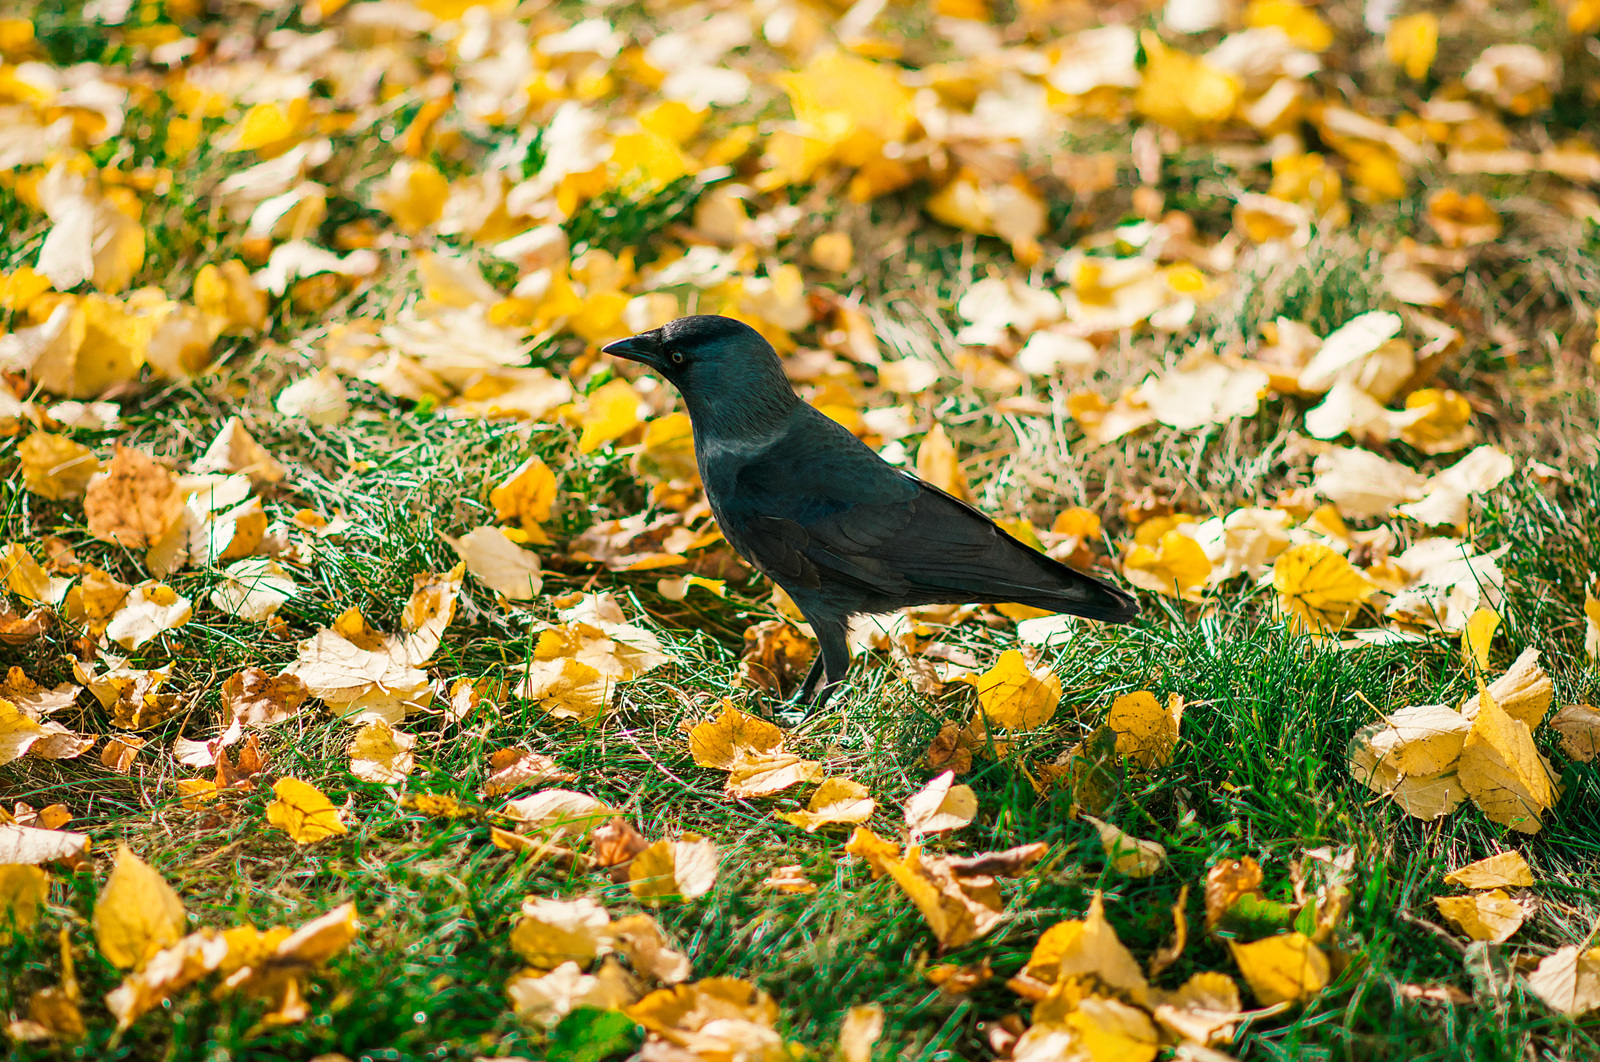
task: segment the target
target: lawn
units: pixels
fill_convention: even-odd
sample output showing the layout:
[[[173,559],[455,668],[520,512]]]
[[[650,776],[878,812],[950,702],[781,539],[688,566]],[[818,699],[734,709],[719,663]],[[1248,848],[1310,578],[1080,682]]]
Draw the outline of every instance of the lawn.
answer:
[[[0,568],[0,1021],[13,1059],[772,1061],[799,1059],[1587,1059],[1600,1057],[1600,714],[1600,143],[1600,9],[1595,4],[1085,3],[1068,0],[713,4],[330,0],[280,8],[231,0],[0,6]],[[1023,541],[1137,592],[1144,611],[1128,626],[1052,620],[1016,606],[931,607],[864,629],[848,687],[794,728],[770,726],[813,650],[794,607],[715,533],[674,389],[599,347],[690,312],[737,316],[775,344],[798,391],[893,461],[970,500]]]

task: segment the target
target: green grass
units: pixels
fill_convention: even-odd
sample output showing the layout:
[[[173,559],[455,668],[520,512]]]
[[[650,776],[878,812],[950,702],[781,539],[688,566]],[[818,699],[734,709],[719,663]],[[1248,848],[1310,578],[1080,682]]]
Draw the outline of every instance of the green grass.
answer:
[[[546,551],[546,594],[609,589],[666,644],[673,662],[619,689],[604,728],[565,727],[517,697],[490,700],[459,722],[417,715],[418,769],[400,786],[363,783],[348,771],[352,726],[319,708],[263,733],[268,775],[307,779],[349,810],[350,833],[304,848],[266,825],[267,784],[191,810],[174,795],[173,739],[211,737],[221,725],[220,684],[245,666],[282,668],[304,639],[354,605],[380,630],[394,631],[415,577],[456,563],[446,538],[492,521],[491,488],[535,452],[558,474],[558,499],[547,530],[563,544],[597,522],[647,511],[651,491],[624,447],[581,454],[567,424],[458,421],[351,380],[352,421],[323,429],[277,415],[271,396],[312,368],[330,323],[386,315],[419,295],[409,236],[383,246],[384,272],[317,313],[276,300],[266,336],[224,339],[215,375],[123,394],[124,430],[74,435],[103,452],[118,440],[184,469],[233,414],[295,474],[262,498],[274,519],[306,506],[353,522],[297,570],[303,593],[283,609],[289,640],[202,606],[193,621],[131,655],[134,667],[172,664],[183,710],[137,735],[151,743],[126,776],[85,758],[0,765],[0,805],[64,803],[95,842],[92,867],[53,871],[49,907],[34,932],[0,946],[0,1020],[25,1016],[31,993],[60,980],[57,930],[67,929],[82,988],[87,1038],[74,1044],[7,1044],[8,1059],[264,1062],[339,1054],[357,1062],[459,1062],[492,1057],[608,1062],[638,1049],[632,1022],[582,1013],[550,1031],[513,1016],[502,988],[521,966],[508,934],[524,896],[594,897],[619,916],[648,909],[692,961],[695,978],[745,977],[777,998],[784,1037],[829,1060],[849,1007],[877,1001],[887,1012],[877,1060],[991,1060],[990,1030],[1029,1005],[1006,986],[1046,928],[1082,915],[1097,891],[1119,936],[1142,962],[1166,941],[1180,888],[1188,887],[1189,948],[1155,983],[1170,989],[1198,971],[1237,972],[1224,939],[1203,932],[1203,877],[1218,859],[1258,859],[1271,900],[1292,901],[1292,864],[1316,847],[1356,853],[1352,904],[1332,942],[1337,976],[1305,1007],[1247,1022],[1229,1051],[1242,1060],[1572,1060],[1600,1058],[1600,1019],[1563,1020],[1530,995],[1518,975],[1555,947],[1587,941],[1600,913],[1600,771],[1554,752],[1565,794],[1536,837],[1509,835],[1469,805],[1437,824],[1415,822],[1353,780],[1345,760],[1350,737],[1383,710],[1461,698],[1474,688],[1451,641],[1340,652],[1288,632],[1272,615],[1268,591],[1239,579],[1194,605],[1145,596],[1145,616],[1127,628],[1087,628],[1048,658],[1065,691],[1055,719],[962,777],[978,794],[978,819],[930,847],[959,855],[1043,841],[1050,850],[1036,869],[1005,885],[1006,915],[995,932],[946,954],[900,889],[845,853],[842,827],[809,835],[774,816],[805,805],[808,789],[756,801],[727,797],[722,773],[695,766],[683,731],[731,696],[752,711],[770,707],[737,686],[744,629],[773,615],[768,584],[748,572],[729,578],[728,597],[663,598],[654,573],[611,574]],[[1488,440],[1560,470],[1548,483],[1519,474],[1475,508],[1470,541],[1503,552],[1509,603],[1490,669],[1538,647],[1562,703],[1600,700],[1600,674],[1585,656],[1582,587],[1600,564],[1600,486],[1592,440],[1600,410],[1587,353],[1600,294],[1600,227],[1506,206],[1506,237],[1477,251],[1441,314],[1464,334],[1436,382],[1471,395]],[[946,379],[927,395],[921,426],[946,425],[984,509],[1045,524],[1069,504],[1088,504],[1105,518],[1109,544],[1127,541],[1121,506],[1146,495],[1206,517],[1279,497],[1312,481],[1302,399],[1269,398],[1255,417],[1189,433],[1158,427],[1093,450],[1068,419],[996,413],[995,398]],[[291,1027],[265,1023],[266,1003],[193,987],[118,1034],[103,997],[122,979],[95,947],[92,914],[118,841],[150,861],[184,898],[192,927],[296,925],[350,901],[364,926],[358,939],[304,985],[311,1016]],[[1171,338],[1132,330],[1089,378],[1024,381],[1023,396],[1055,404],[1084,387],[1113,398],[1203,339],[1225,353],[1249,353],[1267,321],[1284,314],[1324,334],[1367,309],[1395,309],[1381,282],[1396,237],[1429,238],[1422,216],[1435,174],[1423,173],[1399,204],[1354,205],[1355,221],[1272,263],[1246,253],[1191,332]],[[953,364],[958,298],[988,271],[1018,272],[1002,240],[958,233],[927,218],[925,181],[867,204],[848,204],[832,183],[779,192],[806,216],[759,253],[764,265],[807,262],[805,247],[822,231],[849,230],[858,260],[844,279],[807,272],[807,285],[859,296],[885,355]],[[716,887],[694,901],[647,908],[603,875],[564,871],[490,844],[491,802],[479,796],[492,751],[518,745],[547,754],[652,839],[691,830],[714,838],[722,854]],[[917,695],[880,654],[858,663],[852,687],[790,736],[790,747],[867,786],[879,802],[871,828],[898,837],[904,801],[931,777],[922,757],[943,723],[971,718],[969,687]],[[144,197],[149,244],[136,282],[188,297],[198,267],[242,254],[238,229],[207,196],[221,179],[259,160],[217,147],[232,118],[209,118],[200,149],[184,159],[165,158],[165,97],[138,92],[123,136],[94,148],[96,165],[174,167],[172,195]],[[1143,689],[1187,698],[1181,741],[1169,766],[1120,780],[1105,818],[1167,848],[1170,869],[1144,881],[1118,876],[1066,793],[1037,794],[1025,769],[1088,738],[1117,694]],[[1433,903],[1448,870],[1514,844],[1535,868],[1537,913],[1507,946],[1467,945],[1441,925]],[[328,216],[313,239],[327,247],[345,222],[388,223],[371,198],[398,156],[378,132],[404,130],[423,102],[395,73],[372,124],[332,133],[335,157],[308,176],[327,186]],[[651,262],[690,220],[703,185],[688,177],[654,192],[607,191],[561,221],[575,254],[590,246]],[[506,678],[529,658],[548,600],[518,614],[471,580],[429,672],[439,680]],[[1047,255],[1132,215],[1131,125],[1090,123],[1061,150],[1122,158],[1117,188],[1074,197],[1042,157],[1019,162],[1048,200]],[[16,435],[0,438],[0,543],[61,535],[87,560],[134,584],[147,578],[142,557],[90,537],[79,504],[48,502],[21,489]],[[1242,169],[1203,141],[1168,149],[1155,190],[1210,240],[1230,231],[1236,192],[1267,187],[1265,164]],[[79,5],[50,0],[31,9],[42,58],[128,64],[121,31],[87,21]],[[429,160],[453,180],[474,175],[487,154],[522,136],[528,152],[509,180],[536,174],[547,153],[539,129],[486,123]],[[0,184],[0,270],[34,262],[49,226],[8,181]],[[0,662],[45,683],[70,682],[74,631],[58,626],[26,646],[0,642]],[[1567,187],[1533,176],[1459,178],[1499,204],[1542,203]],[[908,37],[907,64],[946,58],[921,5],[890,5],[886,22]],[[987,663],[1015,642],[1009,624],[968,622],[941,637]],[[986,961],[996,976],[967,995],[943,995],[923,976],[931,964]],[[438,242],[472,256],[503,294],[518,271],[456,236]],[[407,810],[405,796],[450,795],[472,812],[453,822]],[[109,715],[87,698],[57,719],[84,733],[114,733]],[[528,360],[566,374],[580,347],[561,336],[544,340]],[[194,567],[167,581],[198,604],[220,582],[220,571]],[[817,890],[802,896],[762,888],[773,869],[797,863]],[[1444,984],[1468,994],[1463,1007],[1413,1001],[1401,987]],[[784,118],[789,106],[774,94],[730,113],[737,122]],[[1436,86],[1475,60],[1452,39],[1434,70]],[[302,23],[288,12],[250,15],[255,38]],[[1581,98],[1567,91],[1553,117],[1583,132]],[[632,4],[609,12],[628,31],[655,16]],[[197,20],[210,31],[244,32],[214,11]],[[612,370],[599,366],[573,382],[591,393]],[[150,4],[135,7],[137,26],[168,17]],[[824,346],[829,322],[796,336]],[[754,151],[735,176],[753,179]]]
[[[1125,782],[1107,818],[1168,848],[1171,871],[1142,882],[1110,873],[1094,832],[1071,817],[1065,793],[1039,799],[1012,758],[980,762],[965,779],[979,792],[980,817],[940,846],[965,853],[1045,840],[1052,847],[1040,870],[1009,887],[1006,920],[993,934],[944,956],[899,890],[841,854],[842,833],[808,836],[773,819],[772,810],[800,806],[798,797],[732,802],[720,792],[721,773],[695,767],[679,731],[730,689],[735,658],[726,643],[663,628],[678,661],[623,690],[616,720],[602,732],[551,726],[536,707],[514,701],[453,726],[414,720],[425,750],[404,791],[449,794],[476,807],[489,750],[522,741],[580,776],[575,787],[613,803],[649,837],[689,829],[715,837],[725,856],[712,893],[657,913],[702,976],[748,977],[780,999],[785,1034],[828,1055],[848,1005],[881,1001],[895,1058],[977,1057],[984,1025],[1021,1007],[1002,980],[1020,969],[1040,931],[1081,914],[1097,889],[1121,938],[1143,960],[1164,940],[1179,885],[1190,884],[1191,946],[1158,983],[1172,987],[1197,970],[1232,969],[1224,944],[1202,934],[1199,881],[1214,860],[1251,855],[1263,864],[1269,896],[1289,901],[1289,862],[1320,845],[1358,851],[1354,904],[1334,942],[1349,965],[1304,1011],[1248,1026],[1236,1047],[1240,1058],[1488,1059],[1592,1057],[1595,1034],[1553,1017],[1513,982],[1478,985],[1460,954],[1406,917],[1437,921],[1430,902],[1446,869],[1502,848],[1504,835],[1469,807],[1438,826],[1412,822],[1350,780],[1342,750],[1374,710],[1459,697],[1471,687],[1451,647],[1330,651],[1289,634],[1233,592],[1188,616],[1157,606],[1133,627],[1084,630],[1053,662],[1066,694],[1052,726],[1021,743],[1030,755],[1054,753],[1092,730],[1115,694],[1140,688],[1187,697],[1182,740],[1170,767]],[[193,925],[296,924],[346,901],[356,902],[365,932],[307,988],[314,1017],[287,1029],[261,1026],[262,1004],[190,991],[119,1037],[100,1000],[119,978],[91,945],[96,874],[57,874],[45,923],[72,931],[90,1038],[72,1047],[17,1046],[16,1059],[70,1058],[271,1059],[339,1052],[352,1058],[469,1059],[490,1049],[544,1058],[544,1034],[510,1016],[499,988],[520,965],[506,938],[523,895],[594,896],[616,913],[641,909],[625,889],[594,875],[570,875],[491,847],[482,823],[437,821],[400,808],[396,792],[347,774],[348,725],[311,715],[268,733],[272,772],[308,779],[356,810],[351,834],[303,850],[263,824],[266,789],[226,802],[224,812],[186,811],[155,776],[115,777],[76,761],[8,768],[8,796],[38,805],[65,799],[104,848],[123,838],[151,861],[186,899]],[[855,687],[793,741],[868,785],[881,804],[872,827],[892,835],[901,803],[927,775],[916,763],[941,720],[966,713],[971,694],[913,695],[881,664],[860,669]],[[321,559],[321,581],[291,617],[296,626],[325,623],[343,603],[361,603],[382,627],[414,573],[445,564],[436,533],[452,522],[427,504],[428,483],[394,481],[419,506],[363,509],[357,522],[371,530]],[[1533,591],[1592,548],[1587,525],[1552,523],[1537,537],[1512,514],[1538,512],[1529,499],[1508,497],[1489,509],[1488,524],[1508,542],[1513,606],[1493,664],[1503,667],[1524,643],[1547,648],[1562,701],[1589,694],[1558,609]],[[1600,909],[1595,879],[1600,778],[1590,766],[1571,766],[1563,778],[1568,793],[1542,833],[1519,844],[1537,871],[1543,913],[1517,939],[1544,948],[1583,940]],[[526,644],[478,598],[452,629],[438,668],[443,674],[490,674],[516,660]],[[0,950],[0,1008],[20,1013],[30,992],[56,980],[52,932]],[[245,662],[288,658],[235,630],[194,623],[179,634],[220,675]],[[997,978],[967,996],[944,997],[920,976],[927,964],[987,959]],[[463,425],[445,434],[460,459],[495,468],[494,430]],[[1452,1009],[1402,1000],[1398,985],[1450,983],[1475,996],[1475,1005]],[[780,896],[758,888],[773,867],[798,862],[819,888],[811,896]],[[208,697],[182,730],[203,733],[216,708]],[[395,468],[419,466],[422,452],[398,446]],[[1004,645],[1004,634],[967,634],[980,649]],[[181,728],[168,723],[147,736],[164,743]],[[1593,478],[1574,488],[1595,499]]]

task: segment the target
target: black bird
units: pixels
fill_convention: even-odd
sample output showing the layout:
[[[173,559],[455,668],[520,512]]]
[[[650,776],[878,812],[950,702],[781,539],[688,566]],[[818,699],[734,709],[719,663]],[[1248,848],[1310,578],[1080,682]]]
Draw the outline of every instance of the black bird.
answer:
[[[1128,622],[1140,611],[1131,595],[1054,560],[1011,537],[978,510],[886,461],[845,428],[796,396],[771,345],[755,329],[727,317],[704,315],[686,317],[604,347],[605,352],[650,366],[676,386],[688,407],[699,469],[710,506],[724,535],[737,552],[789,594],[814,630],[821,649],[797,695],[800,705],[823,704],[845,676],[850,660],[846,633],[850,617],[928,604],[1013,602],[1109,622]]]

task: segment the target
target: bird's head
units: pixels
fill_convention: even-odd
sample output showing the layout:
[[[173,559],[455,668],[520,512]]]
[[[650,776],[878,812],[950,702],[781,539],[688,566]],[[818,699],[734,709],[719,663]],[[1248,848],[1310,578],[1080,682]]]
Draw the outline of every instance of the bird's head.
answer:
[[[731,318],[711,314],[678,318],[661,327],[606,345],[603,352],[644,364],[660,373],[680,391],[697,421],[734,414],[743,406],[749,413],[767,409],[779,412],[798,402],[775,350],[754,328]]]

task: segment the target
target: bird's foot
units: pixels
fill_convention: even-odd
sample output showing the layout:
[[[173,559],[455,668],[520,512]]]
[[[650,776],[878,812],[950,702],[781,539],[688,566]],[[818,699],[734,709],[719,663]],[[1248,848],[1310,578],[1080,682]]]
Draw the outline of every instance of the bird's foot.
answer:
[[[803,724],[810,714],[810,706],[790,701],[774,707],[770,713],[772,721],[777,725],[786,729],[791,729]]]

